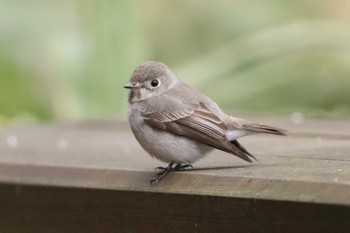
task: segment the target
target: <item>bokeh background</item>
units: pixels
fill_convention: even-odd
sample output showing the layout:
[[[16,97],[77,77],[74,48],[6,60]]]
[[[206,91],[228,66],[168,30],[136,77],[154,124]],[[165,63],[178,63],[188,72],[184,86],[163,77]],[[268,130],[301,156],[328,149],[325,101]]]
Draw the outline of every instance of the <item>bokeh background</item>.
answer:
[[[126,118],[127,92],[122,87],[138,64],[146,60],[158,60],[166,63],[182,79],[195,86],[218,102],[226,111],[247,113],[265,113],[281,115],[304,114],[316,117],[350,117],[350,0],[296,0],[292,1],[274,0],[219,0],[213,1],[191,0],[38,0],[0,0],[0,125],[21,124],[68,119],[97,118]]]

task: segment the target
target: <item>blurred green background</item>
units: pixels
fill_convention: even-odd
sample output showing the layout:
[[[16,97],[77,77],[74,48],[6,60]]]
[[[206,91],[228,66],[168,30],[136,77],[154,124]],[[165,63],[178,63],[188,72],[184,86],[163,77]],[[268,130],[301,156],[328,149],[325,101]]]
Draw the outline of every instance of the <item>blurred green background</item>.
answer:
[[[350,0],[296,0],[292,1],[274,0],[219,0],[213,1],[191,0],[94,0],[0,0],[0,124],[26,124],[41,121],[49,121],[66,119],[126,117],[126,107],[127,91],[122,88],[137,65],[146,60],[158,60],[164,62],[182,79],[195,86],[218,102],[225,110],[249,113],[265,113],[288,115],[296,112],[314,116],[337,117],[349,117],[350,110]]]

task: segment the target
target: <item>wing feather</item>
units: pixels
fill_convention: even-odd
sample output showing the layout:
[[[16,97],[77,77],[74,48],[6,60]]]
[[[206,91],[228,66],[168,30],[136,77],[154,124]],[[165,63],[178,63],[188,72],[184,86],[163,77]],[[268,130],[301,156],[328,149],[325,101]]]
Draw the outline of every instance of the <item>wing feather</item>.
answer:
[[[231,143],[225,136],[228,129],[228,126],[217,116],[211,112],[202,105],[198,105],[194,110],[188,110],[181,112],[157,112],[144,114],[144,118],[145,122],[159,129],[168,131],[179,135],[184,136],[196,141],[237,156],[246,161],[252,162],[251,158],[255,158],[237,143]]]

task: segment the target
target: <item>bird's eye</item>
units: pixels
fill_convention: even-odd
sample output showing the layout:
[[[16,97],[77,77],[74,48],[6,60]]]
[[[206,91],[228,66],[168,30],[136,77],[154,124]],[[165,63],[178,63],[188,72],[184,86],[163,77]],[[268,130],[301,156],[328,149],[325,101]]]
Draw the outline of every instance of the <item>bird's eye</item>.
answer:
[[[160,83],[161,82],[157,79],[153,79],[151,82],[151,86],[154,87],[158,87]]]

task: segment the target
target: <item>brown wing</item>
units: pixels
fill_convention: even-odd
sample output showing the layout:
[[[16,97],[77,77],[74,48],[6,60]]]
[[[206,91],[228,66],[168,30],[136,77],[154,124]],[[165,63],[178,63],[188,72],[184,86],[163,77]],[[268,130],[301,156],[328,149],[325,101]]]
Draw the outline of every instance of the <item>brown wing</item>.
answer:
[[[251,158],[255,158],[241,146],[236,141],[232,142],[228,141],[225,135],[228,129],[227,125],[218,118],[218,117],[203,106],[199,106],[194,110],[188,110],[180,113],[166,112],[168,113],[161,112],[144,114],[145,122],[159,129],[168,131],[191,139],[237,156],[246,161],[252,162]]]

